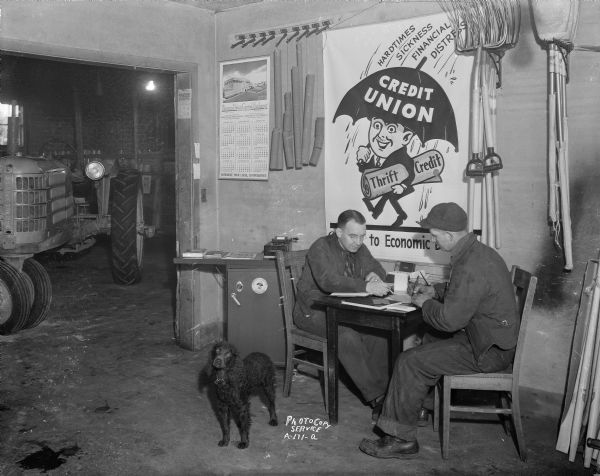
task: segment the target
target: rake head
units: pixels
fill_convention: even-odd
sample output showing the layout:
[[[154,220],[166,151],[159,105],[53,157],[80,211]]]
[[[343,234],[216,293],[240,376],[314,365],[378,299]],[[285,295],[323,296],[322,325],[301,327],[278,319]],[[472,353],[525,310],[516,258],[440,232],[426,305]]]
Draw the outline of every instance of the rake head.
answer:
[[[518,41],[521,18],[519,0],[454,0],[444,1],[439,2],[443,10],[447,13],[455,34],[455,48],[458,53],[475,51],[479,46],[492,51],[501,57],[505,50],[514,47]]]

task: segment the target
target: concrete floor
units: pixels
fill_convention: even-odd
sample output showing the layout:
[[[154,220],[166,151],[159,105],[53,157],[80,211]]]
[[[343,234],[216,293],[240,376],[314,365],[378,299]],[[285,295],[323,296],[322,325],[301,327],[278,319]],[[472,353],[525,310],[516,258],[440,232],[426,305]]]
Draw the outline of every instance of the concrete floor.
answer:
[[[318,380],[301,372],[295,376],[291,398],[281,398],[282,371],[278,373],[277,406],[280,424],[277,428],[267,425],[268,413],[258,398],[252,400],[253,423],[249,449],[237,450],[238,432],[233,429],[231,445],[222,449],[216,445],[221,433],[200,375],[207,359],[207,352],[191,352],[178,347],[173,338],[174,269],[171,263],[173,243],[155,238],[147,243],[144,279],[138,286],[123,287],[112,284],[106,246],[98,245],[87,254],[74,260],[43,259],[54,283],[54,301],[50,317],[37,328],[0,338],[0,475],[40,474],[46,467],[47,474],[82,475],[335,474],[461,474],[519,474],[536,475],[593,474],[592,469],[584,469],[581,455],[571,464],[566,455],[555,451],[557,402],[549,396],[526,393],[523,404],[525,408],[524,426],[530,455],[526,464],[519,460],[512,440],[505,435],[499,422],[457,421],[451,427],[451,453],[448,460],[441,460],[438,436],[430,427],[419,429],[420,454],[411,460],[378,460],[362,454],[357,447],[361,438],[373,436],[369,410],[344,385],[340,386],[340,424],[294,434],[289,418],[326,419]]]

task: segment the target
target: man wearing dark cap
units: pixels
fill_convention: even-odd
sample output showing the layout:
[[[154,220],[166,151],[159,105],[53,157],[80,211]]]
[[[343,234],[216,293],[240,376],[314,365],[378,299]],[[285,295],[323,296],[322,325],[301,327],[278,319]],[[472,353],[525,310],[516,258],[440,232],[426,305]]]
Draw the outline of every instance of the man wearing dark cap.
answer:
[[[443,285],[417,287],[412,302],[422,308],[423,321],[435,330],[449,333],[450,337],[416,347],[401,353],[397,360],[377,425],[386,435],[376,440],[363,439],[359,447],[366,454],[380,458],[402,458],[418,452],[419,448],[416,436],[418,416],[424,400],[430,389],[444,375],[468,374],[501,371],[511,364],[514,356],[519,328],[519,322],[514,291],[509,270],[500,255],[493,249],[479,242],[474,234],[467,231],[467,216],[463,209],[455,203],[441,203],[433,207],[426,218],[420,223],[423,228],[427,228],[438,246],[451,254],[451,270],[449,282]]]

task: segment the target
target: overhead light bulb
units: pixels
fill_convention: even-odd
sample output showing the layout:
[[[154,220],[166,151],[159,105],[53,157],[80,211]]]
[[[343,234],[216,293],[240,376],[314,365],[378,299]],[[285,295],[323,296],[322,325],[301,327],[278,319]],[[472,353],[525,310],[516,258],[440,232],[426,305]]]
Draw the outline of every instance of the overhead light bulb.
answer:
[[[150,80],[146,83],[145,88],[148,91],[154,91],[156,88],[156,86],[153,80]]]

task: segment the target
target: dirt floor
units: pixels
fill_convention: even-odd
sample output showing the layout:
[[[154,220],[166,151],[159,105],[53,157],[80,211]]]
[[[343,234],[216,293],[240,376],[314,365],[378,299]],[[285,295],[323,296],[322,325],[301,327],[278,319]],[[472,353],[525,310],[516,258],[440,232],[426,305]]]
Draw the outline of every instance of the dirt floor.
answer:
[[[591,469],[584,469],[581,455],[571,464],[566,455],[555,451],[557,419],[541,416],[548,405],[547,397],[526,394],[524,426],[530,455],[526,464],[519,460],[512,440],[504,434],[502,424],[467,421],[452,422],[450,459],[441,460],[438,435],[429,427],[419,429],[420,454],[409,460],[378,460],[362,454],[357,447],[363,437],[373,437],[369,410],[344,385],[340,385],[340,423],[334,427],[327,424],[318,380],[301,372],[295,376],[291,398],[281,398],[283,371],[278,371],[277,408],[280,424],[276,427],[268,426],[268,413],[258,398],[252,399],[253,422],[248,450],[235,447],[240,435],[232,429],[232,444],[223,448],[216,446],[221,434],[201,374],[207,360],[207,352],[193,352],[180,348],[173,338],[175,273],[172,263],[174,245],[171,239],[157,238],[147,241],[143,282],[126,288],[112,283],[106,245],[101,243],[78,259],[58,260],[51,256],[39,258],[51,276],[55,290],[50,317],[38,327],[10,336],[0,336],[0,475],[40,474],[81,475],[378,474],[486,474],[566,475],[594,473]],[[319,429],[299,430],[300,419],[321,420]]]

